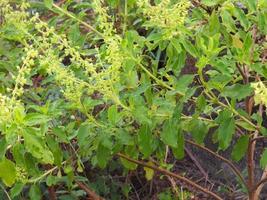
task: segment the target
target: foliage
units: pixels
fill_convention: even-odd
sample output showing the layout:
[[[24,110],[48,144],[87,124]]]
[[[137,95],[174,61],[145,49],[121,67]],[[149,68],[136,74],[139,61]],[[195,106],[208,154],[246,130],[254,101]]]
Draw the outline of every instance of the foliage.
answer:
[[[182,0],[144,0],[121,0],[66,1],[61,7],[50,0],[40,1],[17,1],[1,0],[0,5],[2,15],[0,30],[0,129],[1,135],[0,144],[0,176],[6,187],[12,187],[9,194],[14,198],[22,192],[24,187],[30,187],[29,194],[30,199],[38,199],[41,195],[39,186],[44,182],[48,186],[62,183],[72,192],[68,198],[83,196],[81,191],[73,191],[76,181],[87,180],[85,174],[85,164],[89,163],[92,168],[106,168],[111,161],[122,165],[124,171],[137,169],[137,165],[122,158],[115,161],[111,159],[119,152],[123,153],[134,159],[152,159],[164,167],[168,164],[165,159],[166,149],[170,149],[176,159],[183,159],[186,138],[192,138],[198,144],[205,145],[205,139],[211,129],[216,129],[212,134],[213,142],[218,145],[219,153],[234,145],[232,153],[233,160],[239,161],[244,157],[253,137],[266,136],[266,125],[262,119],[265,112],[256,113],[254,105],[266,106],[267,93],[266,84],[267,72],[266,64],[267,0],[238,0],[204,1],[200,5],[196,1]],[[186,73],[188,67],[187,58],[195,60],[194,71]],[[154,171],[145,167],[146,176],[149,180],[153,178]],[[266,168],[266,150],[261,159],[261,167]],[[123,185],[122,190],[127,197],[129,189]],[[104,196],[107,192],[100,191]],[[251,104],[254,98],[255,104]]]

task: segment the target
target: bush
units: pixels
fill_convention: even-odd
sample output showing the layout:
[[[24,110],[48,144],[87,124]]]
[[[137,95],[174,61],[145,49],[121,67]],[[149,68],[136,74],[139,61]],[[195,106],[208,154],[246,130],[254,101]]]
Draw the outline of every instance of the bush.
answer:
[[[88,184],[86,165],[92,169],[107,168],[108,174],[112,162],[117,168],[123,167],[124,171],[135,170],[138,165],[144,167],[148,181],[152,179],[156,171],[180,180],[187,186],[192,186],[216,199],[223,199],[214,191],[210,191],[183,176],[170,172],[174,163],[167,163],[166,155],[171,155],[180,160],[185,156],[184,150],[187,143],[208,151],[205,141],[206,136],[211,132],[213,144],[218,148],[211,154],[229,165],[240,181],[239,188],[243,188],[250,200],[258,199],[267,175],[264,170],[260,181],[255,176],[255,166],[258,161],[265,170],[267,163],[267,149],[256,150],[262,154],[260,161],[254,158],[256,142],[264,139],[267,134],[266,119],[267,92],[266,83],[267,73],[266,62],[267,0],[242,0],[238,1],[216,0],[191,1],[187,0],[128,0],[59,1],[57,4],[50,0],[38,1],[15,1],[1,0],[0,54],[1,58],[0,67],[0,114],[1,148],[0,176],[11,199],[29,195],[33,200],[41,197],[40,189],[60,185],[66,186],[72,195],[64,198],[76,198],[86,195],[74,189],[78,186],[90,196],[99,197],[88,187],[98,188]],[[234,164],[247,157],[247,174],[240,171]],[[221,158],[220,153],[232,148],[231,158]],[[130,189],[122,187],[126,197]]]

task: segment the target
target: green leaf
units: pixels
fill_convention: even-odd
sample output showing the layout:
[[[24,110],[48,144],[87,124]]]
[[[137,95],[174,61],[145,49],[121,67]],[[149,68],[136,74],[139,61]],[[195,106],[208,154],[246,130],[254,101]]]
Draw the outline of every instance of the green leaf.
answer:
[[[232,157],[235,161],[239,161],[246,153],[249,141],[249,135],[242,135],[238,140],[234,147],[231,155]]]
[[[224,96],[239,100],[241,100],[248,96],[252,94],[253,90],[250,85],[243,85],[238,83],[230,86],[226,86],[223,90],[221,94]]]
[[[57,166],[61,166],[61,165],[63,158],[62,150],[61,150],[59,145],[57,141],[54,139],[56,138],[54,138],[49,135],[47,136],[46,137],[46,138],[48,146],[53,154],[54,158],[54,162]]]
[[[219,121],[218,135],[219,145],[220,149],[224,150],[227,149],[231,142],[233,134],[234,134],[235,130],[235,121],[231,114],[228,110],[223,110],[225,111],[220,112],[218,117],[217,117],[216,121]]]
[[[137,159],[138,157],[139,152],[137,150],[135,146],[126,146],[125,150],[125,154],[134,159]],[[122,163],[125,168],[130,170],[134,170],[136,169],[138,165],[127,160],[122,158],[120,158],[121,163]]]
[[[144,167],[145,172],[145,176],[148,181],[152,180],[152,179],[154,175],[154,170],[150,168],[146,167]],[[152,165],[154,164],[150,161],[146,164]]]
[[[139,131],[138,137],[138,141],[140,149],[140,152],[143,153],[145,158],[149,157],[153,151],[152,143],[153,141],[153,137],[152,132],[148,125],[142,125],[142,126]]]
[[[178,143],[176,148],[172,147],[172,151],[176,159],[180,159],[184,158],[184,147],[185,143],[184,139],[184,135],[182,131],[181,130],[178,134]]]
[[[42,196],[40,188],[36,185],[32,185],[29,192],[29,196],[31,200],[41,200]]]
[[[28,113],[24,119],[24,120],[26,124],[26,125],[31,126],[37,125],[41,124],[46,123],[51,119],[46,115],[38,113]]]
[[[79,127],[77,135],[77,140],[80,147],[84,147],[82,146],[86,145],[88,136],[89,136],[90,132],[90,126],[86,123],[84,124],[83,124]]]
[[[7,143],[5,137],[4,137],[0,139],[0,160],[2,160],[4,158],[8,144]]]
[[[260,163],[261,168],[265,169],[265,168],[267,165],[267,148],[265,148],[265,149],[261,156]]]
[[[218,17],[216,13],[216,11],[213,11],[209,19],[209,30],[208,34],[213,35],[219,32],[220,28],[220,22]]]
[[[185,39],[181,40],[181,42],[185,50],[189,53],[194,57],[196,58],[198,54],[197,50],[188,39]]]
[[[44,0],[44,2],[45,6],[49,9],[51,9],[53,4],[53,0]]]
[[[240,22],[242,26],[243,26],[246,31],[247,31],[249,27],[249,23],[248,19],[245,14],[243,10],[238,7],[234,7],[234,14]]]
[[[113,105],[109,107],[108,112],[108,120],[114,125],[116,125],[120,118],[119,113],[117,111],[117,106],[115,105]]]
[[[192,119],[189,125],[190,127],[189,126],[189,131],[190,131],[195,141],[200,144],[203,143],[203,142],[208,131],[208,127],[203,121],[196,119]]]
[[[235,48],[242,49],[243,47],[243,43],[237,35],[232,35],[232,39],[233,45]]]
[[[172,119],[168,119],[170,120],[166,120],[163,126],[163,129],[160,136],[162,141],[167,145],[171,146],[172,147],[177,147],[178,135],[178,131],[179,131],[176,125]]]
[[[36,135],[36,130],[32,128],[28,128],[23,131],[24,142],[26,150],[42,162],[48,164],[53,164],[54,160],[53,154],[52,153],[47,146],[44,141],[44,139]]]
[[[98,146],[96,154],[97,158],[97,162],[100,168],[104,168],[107,164],[108,161],[110,157],[110,153],[111,153],[109,148],[105,147],[101,142]]]
[[[23,189],[24,188],[24,184],[19,182],[15,184],[10,191],[11,195],[9,195],[13,198],[19,195]]]
[[[5,185],[10,187],[11,186],[15,183],[16,178],[16,174],[15,163],[5,158],[0,162],[0,176]]]
[[[192,83],[194,76],[195,75],[184,75],[180,77],[175,84],[175,90],[182,94],[185,94],[188,89],[188,85]]]
[[[220,3],[222,1],[220,0],[202,0],[201,3],[202,4],[210,7],[213,6],[214,6]]]

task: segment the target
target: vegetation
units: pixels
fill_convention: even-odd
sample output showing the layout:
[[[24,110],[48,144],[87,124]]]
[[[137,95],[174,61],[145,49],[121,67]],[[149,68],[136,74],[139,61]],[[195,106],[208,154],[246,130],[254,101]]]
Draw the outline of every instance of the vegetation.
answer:
[[[266,110],[267,102],[267,61],[267,0],[128,0],[54,1],[0,0],[0,39],[0,133],[0,177],[2,181],[3,196],[10,199],[80,199],[88,197],[95,199],[139,199],[132,183],[128,181],[130,174],[137,171],[144,174],[143,184],[165,177],[172,183],[165,185],[165,190],[155,195],[159,199],[190,199],[193,194],[197,196],[203,194],[212,199],[224,199],[231,191],[220,192],[218,188],[210,189],[181,173],[173,172],[176,161],[184,159],[186,147],[192,146],[208,152],[212,157],[229,166],[236,176],[237,188],[251,200],[259,199],[263,187],[267,179],[267,149],[257,147],[257,142],[266,140],[267,132]],[[255,169],[259,162],[262,169],[260,177],[256,176]],[[214,144],[215,149],[211,150],[207,144],[207,140],[211,140]],[[245,171],[237,166],[242,161],[246,161]],[[115,181],[115,174],[120,174],[125,181]],[[229,156],[222,155],[230,150]]]

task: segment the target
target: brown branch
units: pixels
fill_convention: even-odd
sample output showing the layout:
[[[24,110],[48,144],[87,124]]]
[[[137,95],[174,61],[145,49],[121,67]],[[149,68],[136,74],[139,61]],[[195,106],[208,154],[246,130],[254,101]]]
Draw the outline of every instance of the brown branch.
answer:
[[[50,186],[49,188],[48,186],[49,199],[52,200],[57,200],[56,192],[54,186]]]
[[[246,75],[244,72],[241,68],[239,64],[240,63],[236,63],[236,66],[243,79],[244,84],[246,84],[246,78],[247,80]]]
[[[119,153],[117,153],[118,156],[124,159],[125,159],[130,162],[146,167],[152,169],[168,176],[170,176],[176,178],[189,185],[192,186],[197,189],[203,192],[204,193],[209,195],[213,197],[214,199],[219,200],[224,200],[216,194],[201,186],[192,181],[187,178],[174,173],[162,168],[158,167],[154,165],[150,165],[142,161],[136,160],[131,158],[126,155]]]
[[[86,185],[83,183],[79,181],[76,181],[76,184],[83,190],[87,193],[88,197],[92,200],[103,200],[105,199],[99,196],[92,190]]]
[[[223,157],[217,153],[216,153],[213,151],[207,148],[192,141],[188,140],[186,140],[186,142],[199,148],[205,151],[206,151],[216,157],[228,164],[229,166],[233,171],[240,179],[246,188],[247,188],[247,184],[241,173],[233,163],[229,160]]]
[[[261,185],[267,182],[267,177],[266,177],[262,179],[254,186],[255,187],[251,190],[255,191],[261,186],[263,186]]]

